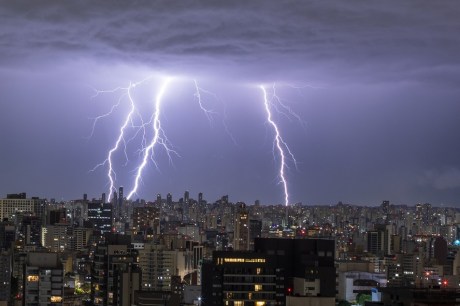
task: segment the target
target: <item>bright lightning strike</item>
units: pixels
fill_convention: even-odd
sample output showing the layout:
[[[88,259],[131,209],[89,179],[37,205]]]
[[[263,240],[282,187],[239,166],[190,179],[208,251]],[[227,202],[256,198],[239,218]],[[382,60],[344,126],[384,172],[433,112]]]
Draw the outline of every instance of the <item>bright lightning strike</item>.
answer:
[[[151,115],[148,121],[144,121],[140,107],[133,97],[132,92],[136,86],[146,82],[155,76],[150,76],[136,83],[132,83],[127,87],[117,87],[111,90],[96,90],[96,94],[91,98],[95,98],[101,94],[122,92],[117,102],[111,108],[108,112],[93,118],[92,130],[89,139],[93,136],[96,126],[99,121],[113,114],[120,104],[125,103],[125,97],[129,104],[129,109],[124,118],[123,123],[119,129],[118,135],[113,145],[109,150],[105,159],[89,171],[94,171],[100,167],[107,166],[107,175],[109,188],[108,199],[110,201],[114,191],[116,191],[115,185],[116,181],[116,173],[113,159],[115,154],[119,150],[123,150],[126,160],[125,167],[129,161],[127,150],[128,144],[139,136],[141,137],[139,153],[141,160],[135,170],[134,181],[132,188],[127,195],[127,199],[131,199],[137,192],[142,179],[142,175],[149,161],[149,159],[158,170],[159,168],[156,158],[158,147],[164,149],[168,157],[170,162],[172,162],[172,155],[180,156],[172,147],[162,127],[161,120],[162,103],[167,90],[172,80],[171,78],[164,79],[154,99],[152,111],[146,111]],[[225,105],[215,94],[200,87],[197,80],[193,80],[195,90],[194,94],[199,106],[211,124],[213,120],[213,116],[217,113],[205,106],[204,95],[211,96]],[[231,139],[235,142],[226,125],[224,116],[223,122],[226,132],[230,135]]]
[[[212,94],[211,93],[199,87],[198,83],[195,79],[194,81],[195,91],[194,97],[195,96],[198,102],[200,108],[206,116],[210,124],[212,121],[212,115],[216,113],[206,108],[203,103],[201,93],[203,92],[208,94]]]
[[[124,146],[125,155],[126,157],[126,148],[125,133],[128,126],[132,121],[133,114],[134,114],[136,109],[134,101],[131,95],[131,89],[137,85],[135,84],[131,84],[126,88],[118,88],[112,92],[116,91],[121,89],[126,91],[126,94],[130,103],[130,109],[128,113],[125,118],[124,122],[120,128],[119,131],[118,137],[113,147],[109,151],[106,159],[102,162],[95,166],[91,171],[108,164],[107,176],[109,180],[109,190],[108,195],[110,200],[112,192],[116,190],[115,185],[116,173],[115,173],[112,159],[113,155],[119,148],[121,143],[123,143],[125,147]],[[107,116],[111,115],[116,107],[120,104],[121,98],[120,98],[117,104],[114,105],[109,112],[103,115],[99,116],[94,119],[91,135],[94,133],[94,129],[97,121]]]
[[[118,135],[113,145],[107,153],[107,157],[100,163],[95,166],[91,171],[95,170],[100,167],[106,166],[109,189],[108,196],[109,201],[116,190],[115,185],[117,179],[114,162],[114,155],[119,150],[123,150],[126,160],[126,165],[129,161],[127,147],[130,142],[141,135],[139,154],[141,158],[140,162],[135,169],[134,182],[132,188],[127,195],[127,199],[131,199],[138,191],[142,178],[143,173],[149,161],[158,169],[157,159],[158,149],[163,149],[172,163],[172,155],[180,156],[173,148],[162,126],[161,117],[164,97],[173,79],[169,78],[163,79],[152,102],[151,110],[146,113],[151,114],[148,121],[144,121],[142,109],[133,97],[132,92],[135,87],[154,77],[150,76],[141,81],[134,83],[130,83],[128,87],[118,87],[112,90],[102,91],[96,91],[95,97],[102,93],[113,93],[121,91],[122,94],[108,112],[93,119],[91,135],[93,135],[95,127],[98,121],[111,115],[127,99],[129,108],[118,131]],[[288,207],[289,199],[288,182],[286,178],[286,170],[291,162],[297,168],[297,162],[291,150],[282,137],[280,130],[272,115],[273,111],[290,118],[294,118],[301,122],[301,118],[277,95],[275,83],[269,91],[264,85],[259,86],[263,93],[264,105],[268,122],[274,131],[273,146],[273,155],[276,161],[279,156],[279,183],[283,185],[284,203]],[[211,124],[216,113],[205,105],[204,96],[210,96],[224,105],[223,101],[215,94],[200,87],[197,81],[193,80],[195,90],[194,96],[199,106]],[[232,141],[237,144],[229,131],[225,122],[225,113],[224,111],[223,124]]]
[[[260,85],[260,89],[262,90],[265,109],[268,123],[271,125],[275,133],[273,143],[273,152],[275,156],[275,148],[280,158],[279,173],[279,177],[281,185],[282,183],[284,194],[284,203],[287,207],[289,203],[289,196],[288,185],[285,173],[285,169],[289,168],[287,162],[287,157],[289,157],[297,168],[297,162],[293,154],[287,144],[282,137],[278,126],[272,118],[271,106],[277,110],[276,104],[272,103],[275,99],[282,107],[286,109],[279,99],[275,92],[275,86],[273,89],[272,99],[269,99],[266,88],[262,85]],[[290,109],[287,110],[291,113]]]
[[[194,95],[198,102],[200,108],[206,116],[210,124],[211,124],[213,120],[213,116],[211,116],[218,113],[208,109],[204,106],[202,94],[209,95],[207,96],[212,96],[215,100],[219,101],[223,106],[223,113],[222,124],[226,132],[236,147],[238,145],[233,135],[227,125],[226,120],[227,115],[226,114],[226,105],[222,99],[218,97],[218,95],[208,90],[201,88],[196,80],[194,80],[195,91]]]
[[[154,111],[151,120],[153,127],[153,135],[152,139],[148,145],[143,150],[143,159],[136,172],[134,186],[127,196],[127,199],[131,199],[131,198],[137,191],[142,175],[143,170],[147,164],[149,157],[156,166],[156,163],[154,158],[155,152],[155,146],[162,146],[165,150],[170,160],[171,160],[171,153],[178,155],[177,152],[170,148],[169,141],[161,126],[160,113],[161,115],[161,107],[164,95],[168,85],[170,81],[169,77],[163,83],[155,99],[154,104]]]

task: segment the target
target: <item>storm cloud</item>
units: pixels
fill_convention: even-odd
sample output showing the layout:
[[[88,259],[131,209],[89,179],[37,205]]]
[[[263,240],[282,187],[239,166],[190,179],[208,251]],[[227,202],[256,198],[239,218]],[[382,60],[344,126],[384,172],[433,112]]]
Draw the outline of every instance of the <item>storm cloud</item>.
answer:
[[[215,121],[210,124],[196,106],[190,84],[175,90],[173,101],[165,109],[165,125],[181,156],[171,168],[166,158],[158,171],[151,166],[139,196],[152,200],[157,193],[178,195],[188,188],[193,193],[204,192],[209,201],[229,193],[232,200],[252,201],[259,198],[263,203],[282,203],[282,193],[277,181],[277,163],[272,154],[272,135],[260,106],[261,94],[253,84],[278,82],[283,101],[301,117],[303,124],[281,115],[276,117],[291,148],[299,161],[299,170],[289,169],[288,181],[293,201],[311,204],[329,204],[341,201],[362,204],[379,204],[384,198],[396,203],[430,202],[457,205],[460,199],[460,187],[458,183],[460,114],[460,5],[455,1],[368,2],[364,1],[255,1],[0,1],[0,137],[3,149],[0,161],[0,193],[20,192],[49,197],[74,198],[85,192],[96,196],[107,189],[104,172],[88,173],[91,168],[103,159],[115,136],[123,110],[98,125],[93,139],[87,140],[93,121],[87,120],[107,111],[116,99],[114,95],[102,95],[93,100],[94,88],[110,89],[137,81],[152,73],[184,76],[197,80],[216,97],[208,94],[206,102],[216,111]],[[129,184],[133,171],[125,168],[119,176],[120,184]]]

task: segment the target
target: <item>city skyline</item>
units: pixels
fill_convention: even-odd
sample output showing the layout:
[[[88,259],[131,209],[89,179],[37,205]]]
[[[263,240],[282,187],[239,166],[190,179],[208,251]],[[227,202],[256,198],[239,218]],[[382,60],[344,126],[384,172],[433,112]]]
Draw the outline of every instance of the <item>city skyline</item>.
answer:
[[[361,205],[379,205],[384,199],[396,204],[430,203],[434,205],[458,206],[460,202],[460,145],[457,134],[460,128],[459,60],[460,6],[451,1],[438,4],[427,1],[398,4],[376,3],[307,2],[267,3],[262,1],[223,3],[198,2],[186,4],[179,2],[96,3],[91,5],[80,3],[58,4],[48,1],[33,3],[19,1],[1,4],[0,84],[2,152],[0,162],[0,194],[26,192],[31,196],[72,200],[87,192],[91,197],[108,191],[107,168],[91,170],[105,159],[115,140],[128,108],[120,93],[111,91],[155,76],[155,81],[138,87],[133,94],[138,104],[146,113],[165,75],[175,80],[166,93],[161,116],[164,130],[177,154],[169,161],[166,151],[157,150],[157,167],[150,161],[145,169],[135,197],[153,201],[158,193],[180,195],[187,189],[194,195],[203,192],[207,200],[213,201],[228,193],[232,202],[279,204],[284,202],[283,186],[278,183],[279,155],[272,152],[274,134],[265,114],[260,83],[270,88],[274,84],[283,104],[296,114],[275,114],[274,118],[286,143],[297,160],[297,168],[289,161],[286,176],[291,204],[301,202],[308,205],[346,203]],[[133,146],[128,150],[129,163],[121,150],[113,157],[117,168],[115,187],[125,186],[125,194],[132,188],[134,173],[141,159],[139,147]],[[103,117],[94,126],[94,118],[106,114],[119,101],[123,101],[111,116]],[[203,105],[209,112],[200,110],[196,85],[200,86]]]

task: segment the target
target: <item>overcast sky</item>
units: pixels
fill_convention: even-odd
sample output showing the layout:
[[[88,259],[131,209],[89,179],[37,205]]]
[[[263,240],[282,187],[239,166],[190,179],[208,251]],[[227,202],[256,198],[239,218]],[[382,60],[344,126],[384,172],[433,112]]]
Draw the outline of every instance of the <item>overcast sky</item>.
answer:
[[[150,161],[144,170],[136,197],[153,200],[158,192],[164,196],[170,191],[176,201],[188,189],[194,199],[200,191],[209,202],[228,194],[231,201],[244,201],[251,204],[258,198],[263,204],[284,203],[283,187],[279,182],[280,155],[273,148],[274,129],[267,121],[260,84],[264,84],[271,94],[273,84],[282,103],[294,113],[273,114],[282,136],[298,162],[297,170],[289,159],[286,177],[291,203],[320,204],[350,203],[364,205],[379,205],[384,199],[396,204],[431,203],[435,205],[460,206],[460,11],[458,1],[185,1],[0,1],[0,196],[21,191],[33,196],[70,200],[80,198],[84,193],[97,198],[109,188],[106,164],[91,172],[94,166],[104,161],[115,142],[129,108],[125,90],[111,91],[151,77],[131,90],[140,114],[147,120],[165,75],[173,78],[164,95],[160,117],[164,131],[176,153],[170,162],[162,147],[155,148],[156,166]],[[131,127],[126,154],[121,149],[112,155],[117,187],[123,185],[126,192],[133,188],[135,172],[142,159],[141,139]],[[199,106],[195,91],[194,80],[200,85],[203,106],[210,110],[209,119]],[[101,118],[93,127],[95,117],[105,114],[118,104],[112,115]]]

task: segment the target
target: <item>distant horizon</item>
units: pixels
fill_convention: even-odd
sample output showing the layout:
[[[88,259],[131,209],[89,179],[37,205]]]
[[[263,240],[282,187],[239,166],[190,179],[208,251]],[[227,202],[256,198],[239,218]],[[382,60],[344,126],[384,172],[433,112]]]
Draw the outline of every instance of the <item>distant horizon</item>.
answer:
[[[405,203],[393,203],[391,200],[385,199],[376,204],[363,204],[337,200],[335,203],[309,203],[297,202],[288,205],[293,206],[299,204],[307,206],[335,206],[341,203],[344,205],[349,205],[363,207],[378,207],[385,201],[389,201],[390,205],[414,207],[419,204],[429,204],[433,207],[440,208],[449,208],[460,209],[460,208],[454,205],[444,204],[437,204],[429,202]],[[44,199],[49,201],[53,199],[58,203],[62,201],[67,202],[79,200],[82,200],[85,193],[81,193],[81,197],[67,198],[69,199],[34,195],[25,192],[27,200],[37,196],[40,199]],[[247,205],[255,205],[257,199],[249,202],[240,200],[236,200],[232,201],[232,196],[229,194],[224,194],[211,201],[206,198],[206,192],[203,192],[203,198],[208,204],[212,204],[220,200],[224,196],[229,196],[229,203],[235,204],[239,202],[243,202]],[[156,197],[151,199],[137,198],[128,201],[132,202],[143,201],[152,203],[156,201]],[[25,191],[20,192],[8,192],[1,196],[0,199],[6,199],[7,195],[19,195]],[[285,206],[281,203],[264,203],[259,200],[261,206],[276,206],[280,205]],[[87,194],[89,200],[98,200],[102,199],[102,193],[98,196],[92,196]],[[191,191],[185,190],[182,195],[175,198],[173,193],[171,193],[173,202],[177,203],[183,196],[185,191]],[[190,193],[190,199],[197,201],[197,197],[194,197],[194,193]],[[161,195],[162,200],[166,200],[167,193]],[[201,192],[197,192],[196,195],[197,196]]]

